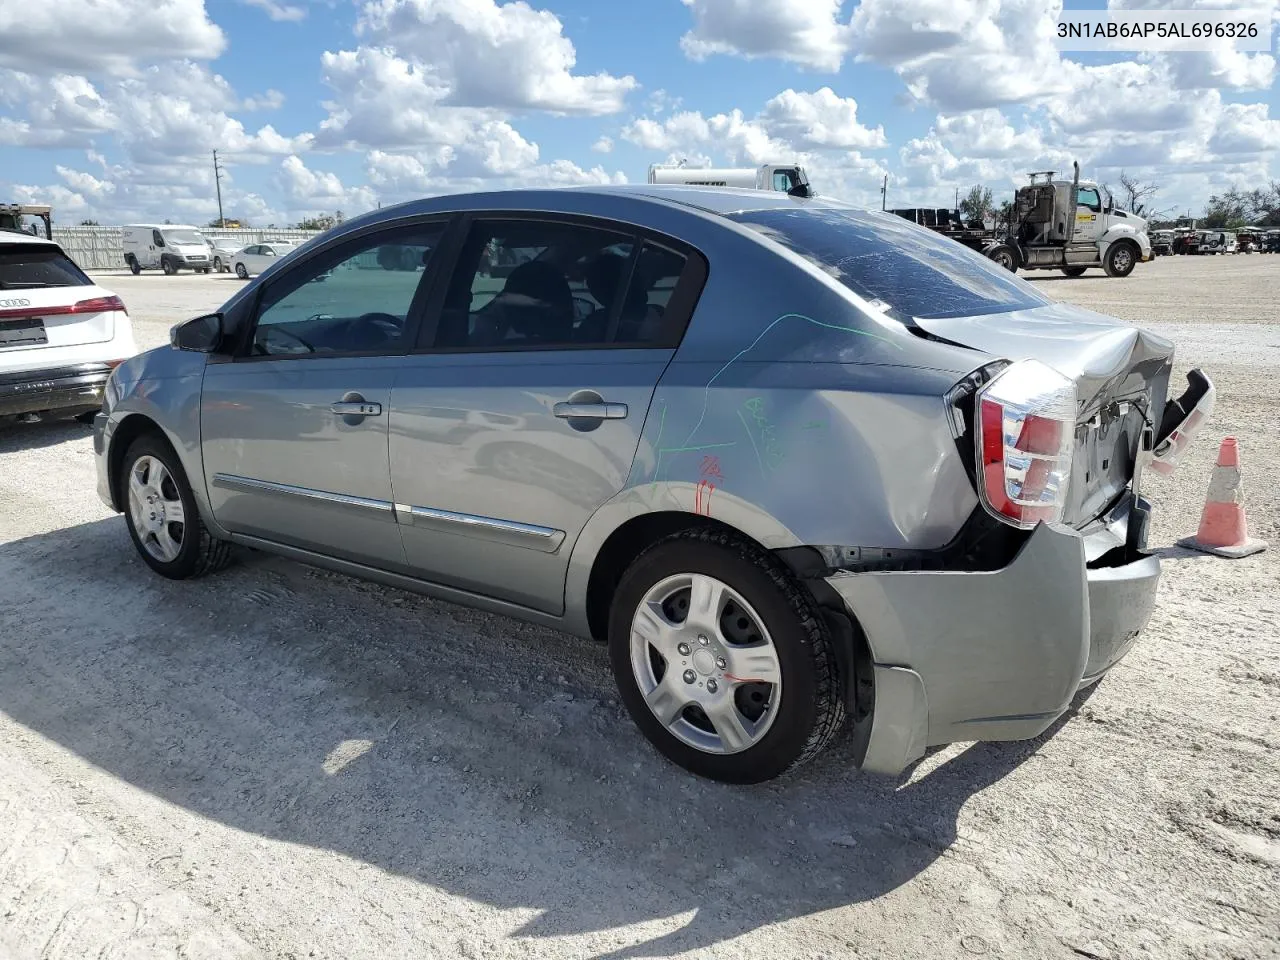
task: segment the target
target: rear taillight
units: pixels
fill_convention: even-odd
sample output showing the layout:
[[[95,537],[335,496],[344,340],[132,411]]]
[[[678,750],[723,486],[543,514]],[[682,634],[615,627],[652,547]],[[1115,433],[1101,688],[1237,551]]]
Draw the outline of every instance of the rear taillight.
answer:
[[[1158,439],[1151,459],[1151,468],[1158,473],[1166,476],[1173,473],[1184,451],[1199,430],[1210,417],[1215,406],[1216,390],[1209,378],[1199,369],[1193,369],[1187,374],[1188,388],[1183,395],[1167,404],[1161,427],[1161,435]],[[1169,421],[1176,425],[1166,426]]]
[[[67,312],[72,313],[94,313],[110,311],[125,311],[125,306],[120,296],[110,295],[112,296],[101,297],[77,301]]]
[[[1037,360],[1025,360],[1009,366],[978,393],[975,422],[979,496],[984,506],[1000,520],[1027,530],[1040,522],[1056,522],[1061,518],[1066,500],[1074,441],[1076,390],[1073,381]]]

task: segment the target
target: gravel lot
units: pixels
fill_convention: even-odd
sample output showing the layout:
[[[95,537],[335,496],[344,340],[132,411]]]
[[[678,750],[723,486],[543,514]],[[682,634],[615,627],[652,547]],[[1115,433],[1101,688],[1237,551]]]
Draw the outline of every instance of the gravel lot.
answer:
[[[857,774],[841,749],[789,780],[751,789],[694,781],[650,751],[616,700],[603,649],[578,639],[254,554],[208,580],[174,584],[151,574],[133,552],[123,523],[96,500],[89,429],[71,421],[0,429],[0,957],[61,958],[727,957],[1262,958],[1280,955],[1280,580],[1280,256],[1158,259],[1128,279],[1037,277],[1042,291],[1167,332],[1179,343],[1179,364],[1202,363],[1219,385],[1218,415],[1174,478],[1147,481],[1159,512],[1152,539],[1167,559],[1158,608],[1146,637],[1072,715],[1033,743],[947,747],[899,782]],[[1219,438],[1232,433],[1243,443],[1251,525],[1274,549],[1241,562],[1202,557],[1170,546],[1195,528]],[[165,342],[170,324],[218,306],[240,283],[231,277],[103,276],[131,308],[142,348]]]

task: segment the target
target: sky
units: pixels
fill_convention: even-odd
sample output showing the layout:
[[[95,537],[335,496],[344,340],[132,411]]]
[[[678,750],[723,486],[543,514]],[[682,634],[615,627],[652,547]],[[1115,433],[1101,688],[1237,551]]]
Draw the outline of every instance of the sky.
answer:
[[[645,181],[648,164],[674,160],[740,166],[799,159],[819,192],[877,208],[886,175],[889,206],[946,206],[975,182],[991,186],[999,203],[1031,170],[1066,170],[1078,159],[1085,175],[1116,186],[1121,170],[1161,185],[1154,209],[1198,214],[1211,193],[1280,181],[1280,115],[1273,53],[1060,53],[1052,41],[1059,0],[135,0],[3,0],[0,4],[0,201],[51,202],[57,223],[164,220],[202,224],[218,216],[211,151],[219,150],[224,214],[261,226],[290,224],[315,213],[353,213],[430,194],[510,187]],[[1280,23],[1280,0],[1112,0],[1112,7],[1262,8]],[[1072,0],[1068,8],[1105,6]]]

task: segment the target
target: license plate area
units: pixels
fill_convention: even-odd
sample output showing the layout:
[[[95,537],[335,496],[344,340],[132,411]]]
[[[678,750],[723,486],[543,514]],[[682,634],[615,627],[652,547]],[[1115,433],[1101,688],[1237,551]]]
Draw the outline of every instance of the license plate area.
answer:
[[[43,320],[39,318],[22,318],[14,320],[0,320],[0,349],[11,347],[41,345],[49,343]]]

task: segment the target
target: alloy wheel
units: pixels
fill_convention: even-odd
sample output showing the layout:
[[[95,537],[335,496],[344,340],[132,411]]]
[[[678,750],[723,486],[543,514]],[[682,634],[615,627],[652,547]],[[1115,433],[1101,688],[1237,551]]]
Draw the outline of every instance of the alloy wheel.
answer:
[[[778,714],[782,692],[781,667],[775,646],[763,621],[741,594],[720,580],[703,574],[679,574],[662,579],[646,593],[632,617],[630,645],[632,671],[649,710],[675,738],[694,748],[710,754],[736,754],[755,746],[768,732]]]
[[[167,563],[173,562],[181,551],[186,528],[184,507],[175,480],[161,461],[153,456],[141,456],[132,464],[128,479],[128,499],[130,515],[138,540],[146,551],[157,560]]]

